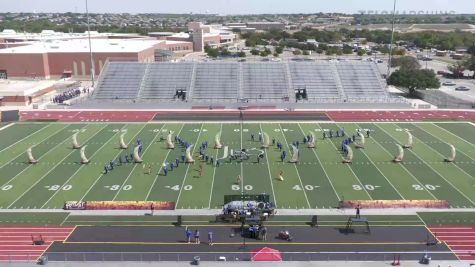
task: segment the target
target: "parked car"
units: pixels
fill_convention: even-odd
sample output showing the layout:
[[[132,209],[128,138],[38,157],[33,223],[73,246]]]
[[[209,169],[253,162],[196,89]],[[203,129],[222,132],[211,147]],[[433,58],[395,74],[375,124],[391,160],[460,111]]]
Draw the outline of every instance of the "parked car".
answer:
[[[464,86],[458,86],[460,87],[456,87],[455,90],[458,91],[469,91],[470,89],[468,87]]]
[[[442,85],[447,86],[455,86],[456,84],[452,81],[446,81],[442,83]]]

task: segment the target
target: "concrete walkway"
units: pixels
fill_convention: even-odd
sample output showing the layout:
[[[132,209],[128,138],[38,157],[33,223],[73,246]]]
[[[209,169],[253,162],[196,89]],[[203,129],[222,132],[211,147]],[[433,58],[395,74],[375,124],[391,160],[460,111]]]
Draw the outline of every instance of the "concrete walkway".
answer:
[[[105,215],[128,216],[142,216],[150,211],[146,210],[75,210],[67,211],[59,209],[0,209],[0,213],[5,212],[11,213],[12,212],[31,212],[35,213],[48,212],[70,212],[70,215]],[[417,215],[417,212],[475,212],[475,209],[404,209],[366,209],[362,211],[362,215]],[[298,216],[299,215],[343,215],[347,216],[356,214],[354,209],[278,209],[276,215]],[[155,210],[154,215],[161,216],[192,215],[215,216],[213,215],[221,214],[222,210],[218,209],[179,209],[175,210]]]
[[[200,266],[209,267],[240,267],[244,266],[261,267],[313,267],[335,267],[339,266],[350,267],[385,267],[392,266],[387,262],[353,262],[339,261],[335,262],[329,261],[323,261],[321,262],[239,262],[201,262]],[[149,267],[153,266],[164,267],[176,267],[191,266],[191,264],[187,262],[50,262],[45,266],[56,267],[117,267],[121,266],[132,267]],[[428,265],[422,265],[417,262],[405,262],[401,262],[401,266],[406,267],[419,267],[423,266],[434,267],[466,267],[475,266],[470,264],[475,264],[470,262],[448,261],[433,261]],[[14,263],[10,264],[0,263],[0,266],[11,267],[26,267],[37,266],[35,263]]]

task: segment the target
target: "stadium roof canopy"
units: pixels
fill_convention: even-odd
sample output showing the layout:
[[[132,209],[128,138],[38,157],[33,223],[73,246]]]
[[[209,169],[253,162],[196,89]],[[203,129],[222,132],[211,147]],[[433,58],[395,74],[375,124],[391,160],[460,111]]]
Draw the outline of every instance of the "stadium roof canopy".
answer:
[[[74,40],[60,41],[58,40],[50,42],[36,42],[29,45],[4,49],[0,50],[0,54],[10,54],[14,53],[23,54],[46,53],[78,53],[89,52],[89,44],[87,39],[76,39]],[[154,40],[131,40],[109,39],[92,39],[92,51],[95,53],[108,53],[139,52],[149,48],[151,48],[164,41]]]

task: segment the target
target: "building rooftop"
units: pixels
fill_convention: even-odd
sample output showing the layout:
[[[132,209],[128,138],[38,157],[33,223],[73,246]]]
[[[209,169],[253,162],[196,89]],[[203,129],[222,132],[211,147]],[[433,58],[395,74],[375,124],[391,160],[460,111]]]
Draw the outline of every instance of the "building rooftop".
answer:
[[[87,39],[75,39],[73,40],[60,41],[60,40],[41,42],[37,42],[30,45],[23,46],[4,49],[0,49],[0,54],[25,54],[48,53],[89,53],[89,43]],[[162,42],[158,40],[139,40],[117,39],[91,39],[92,47],[92,51],[95,53],[110,53],[139,52],[153,47]]]
[[[9,96],[29,96],[33,95],[37,92],[45,89],[54,85],[57,82],[50,80],[35,80],[27,81],[23,80],[19,81],[15,80],[0,80],[0,97]]]

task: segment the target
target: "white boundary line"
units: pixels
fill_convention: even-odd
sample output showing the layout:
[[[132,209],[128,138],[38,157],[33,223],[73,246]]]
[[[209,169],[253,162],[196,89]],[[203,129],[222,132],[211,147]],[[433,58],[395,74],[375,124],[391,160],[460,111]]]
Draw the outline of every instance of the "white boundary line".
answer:
[[[418,178],[413,175],[403,164],[401,164],[397,165],[404,169],[406,173],[410,175],[414,180],[417,183],[427,192],[433,197],[433,199],[437,200],[438,198],[433,195],[431,191],[426,189],[423,183],[420,182]],[[386,152],[391,157],[393,156],[380,142],[373,138],[372,140]],[[395,140],[392,136],[385,132],[391,139]],[[359,125],[361,124],[356,124]]]
[[[14,143],[10,144],[9,146],[4,148],[5,149],[0,150],[0,153],[19,143],[32,136],[36,134],[44,129],[48,128],[48,127],[53,124],[49,124],[51,125],[47,125],[35,131],[23,138],[19,140]],[[0,131],[7,128],[7,126],[9,127],[14,125],[15,124],[10,124],[4,127],[0,128]]]
[[[243,163],[241,160],[240,164],[240,168],[241,184],[241,194],[244,194],[244,176]],[[243,146],[243,121],[241,121],[240,124],[240,148],[242,152]]]
[[[276,197],[275,191],[274,191],[272,174],[270,170],[269,158],[268,156],[267,149],[264,149],[267,165],[267,167],[269,175],[269,179],[271,186],[273,196],[274,200],[274,203],[275,207],[278,207]],[[261,133],[263,132],[261,123],[260,125],[259,123]]]
[[[29,165],[18,173],[12,178],[1,186],[2,187],[6,185],[7,185],[14,180],[25,171],[31,167],[32,166],[30,163]],[[52,151],[57,147],[63,144],[68,139],[66,139],[64,140],[53,147],[42,155],[37,159],[38,161],[48,154],[48,153]],[[63,130],[69,126],[67,126],[62,128],[53,134],[49,136],[37,144],[40,144],[46,140],[54,136]],[[10,161],[11,162],[19,157],[24,154],[20,154],[20,155],[3,165],[0,169],[7,165]],[[87,126],[85,126],[81,129],[83,129]]]
[[[441,141],[443,143],[447,143],[445,142],[439,138],[435,136],[431,133],[415,125],[414,126],[427,133],[436,139]],[[459,166],[456,164],[451,165],[454,166],[461,170],[463,172],[467,175],[474,180],[475,180],[475,177],[471,175],[464,170]],[[428,147],[435,152],[443,157],[446,157],[438,151],[433,148],[430,146],[423,143],[424,145]],[[475,159],[473,159],[462,151],[458,151],[462,154],[466,156],[473,161]],[[420,139],[416,137],[416,139]],[[422,139],[421,142],[422,144]]]
[[[449,181],[442,175],[429,164],[416,153],[412,151],[411,150],[412,154],[413,154],[418,158],[432,170],[436,173],[451,186],[457,191],[474,205],[475,205],[475,202],[473,201],[469,198],[462,192]],[[380,127],[377,128],[379,128],[386,132],[385,130]],[[393,138],[395,139],[394,136]],[[390,136],[392,136],[391,134]]]
[[[300,175],[298,169],[296,165],[298,163],[292,163],[295,169],[300,182],[300,184],[302,188],[305,198],[307,202],[308,207],[310,208],[313,206],[311,206],[308,198]],[[282,128],[281,124],[279,123],[278,123],[280,130],[281,133],[283,137],[287,147],[289,150],[289,154],[290,152],[290,147]]]
[[[108,141],[106,142],[97,150],[90,156],[91,159],[108,144],[113,138],[115,136],[121,131],[114,133]],[[85,165],[84,164],[82,165],[70,176],[68,180],[64,182],[60,188],[64,187],[67,184],[73,179],[76,175]],[[60,191],[61,190],[57,190],[41,207],[42,208],[48,204]],[[104,128],[99,131],[101,131],[107,127],[104,127]],[[108,126],[107,123],[106,126]]]
[[[163,162],[167,161],[169,155],[172,150],[173,149],[168,149],[167,153],[163,161],[158,170],[157,175],[155,175],[155,177],[154,181],[149,189],[149,190],[146,196],[145,201],[147,201],[148,200],[151,193],[158,179],[160,173],[163,167]],[[177,135],[178,136],[181,134],[182,130],[183,129],[185,124],[182,124],[182,125]],[[167,122],[166,124],[168,124]]]
[[[14,125],[15,125],[15,123],[11,123],[9,124],[8,124],[0,128],[0,132],[1,131],[10,127]]]
[[[67,128],[70,124],[67,124],[65,127],[61,128],[57,131],[48,136],[42,140],[38,142],[33,146],[37,146],[42,143],[48,139],[52,137],[61,131]],[[0,170],[11,162],[18,158],[19,157],[25,153],[22,153],[17,156],[4,164],[5,165],[0,166]],[[45,126],[43,129],[46,128]]]
[[[78,202],[81,202],[87,195],[97,183],[104,175],[104,172],[100,172],[102,173],[95,179],[93,183],[86,192],[81,198]],[[134,142],[134,140],[145,127],[147,124],[143,124],[145,125],[132,137],[130,142],[127,144],[129,145]],[[122,153],[122,150],[119,150],[119,151],[114,158],[115,158]],[[121,129],[121,130],[125,128],[128,124],[125,124]],[[121,132],[120,130],[119,132]]]
[[[369,193],[366,189],[364,185],[359,178],[355,173],[351,167],[347,164],[342,164],[345,165],[346,165],[353,175],[359,183],[368,196],[369,196],[370,200],[373,200],[372,196]],[[329,141],[336,150],[337,151],[339,151],[335,144],[334,144],[332,140]],[[318,124],[318,126],[323,132],[323,127],[322,129],[321,124]]]
[[[385,179],[397,193],[403,200],[407,200],[406,199],[397,189],[386,176],[379,168],[369,156],[365,153],[364,148],[359,149],[359,150],[372,164]],[[354,124],[357,125],[358,127],[362,127],[358,125],[360,124]]]
[[[191,165],[193,165],[193,163],[188,163],[187,169],[181,185],[179,193],[177,197],[177,200],[175,204],[175,209],[179,208],[178,207],[179,200],[184,186],[187,178],[187,175],[189,171]],[[203,130],[204,123],[201,123],[201,126],[200,131],[193,147],[192,152],[191,150],[192,155],[193,155],[199,141],[201,134]]]
[[[431,124],[446,132],[452,135],[458,139],[459,139],[465,142],[471,146],[475,147],[475,144],[474,144],[459,136],[444,128],[439,126],[438,125],[434,123],[435,124]],[[471,124],[474,125],[475,127],[475,124]],[[418,128],[420,128],[419,126]]]
[[[330,178],[318,156],[318,155],[315,150],[316,149],[311,149],[313,153],[316,157],[316,158],[319,163],[321,167],[324,172],[325,175],[337,197],[338,201],[341,201],[341,199]],[[297,123],[303,135],[305,135],[305,133],[303,129],[300,124],[301,123]],[[314,140],[316,148],[318,145],[316,141],[318,140]]]
[[[211,207],[211,202],[213,193],[215,177],[217,167],[213,166],[214,168],[212,180],[211,187],[209,202],[208,209],[212,208]],[[215,158],[217,162],[218,158],[219,149],[216,149]],[[221,123],[220,130],[220,138],[221,140],[222,132],[222,125]]]
[[[117,197],[124,187],[138,165],[139,164],[134,164],[131,171],[129,173],[127,177],[124,181],[120,187],[117,191],[112,200],[113,201],[115,201]],[[145,154],[148,150],[154,143],[157,137],[161,134],[161,130],[165,127],[165,124],[163,124],[159,132],[157,132],[148,146],[147,146],[143,152],[142,156],[145,156]],[[142,128],[141,132],[143,130]],[[144,164],[146,163],[142,163]],[[142,165],[144,166],[146,165]]]
[[[49,171],[42,176],[16,199],[6,208],[8,209],[32,189],[45,178],[63,162],[72,154],[77,151],[75,149],[71,149],[71,151],[55,165],[49,169]],[[97,132],[82,142],[85,143],[89,141],[102,131],[107,125],[105,123],[104,127],[100,128]],[[62,144],[69,139],[67,137],[63,142],[59,143]],[[87,126],[83,128],[83,129],[87,127]],[[55,149],[50,150],[51,151]]]

